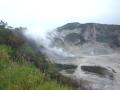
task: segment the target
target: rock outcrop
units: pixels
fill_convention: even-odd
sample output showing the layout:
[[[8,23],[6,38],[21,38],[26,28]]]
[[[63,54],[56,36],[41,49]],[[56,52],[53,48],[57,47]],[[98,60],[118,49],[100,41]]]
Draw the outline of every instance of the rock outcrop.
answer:
[[[115,48],[115,49],[120,47],[120,25],[107,25],[107,24],[98,24],[98,23],[86,23],[86,24],[81,24],[76,22],[75,23],[69,23],[60,27],[57,28],[54,33],[52,32],[54,34],[54,38],[52,40],[53,41],[53,46],[61,47],[70,52],[74,52],[75,54],[77,53],[81,53],[81,54],[88,54],[88,55],[96,54],[97,55],[97,54],[107,54],[113,52]],[[76,53],[74,51],[76,51]]]

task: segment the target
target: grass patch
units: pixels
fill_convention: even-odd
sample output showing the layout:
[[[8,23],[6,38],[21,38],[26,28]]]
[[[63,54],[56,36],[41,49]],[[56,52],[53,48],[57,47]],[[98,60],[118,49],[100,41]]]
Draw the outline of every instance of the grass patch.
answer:
[[[10,46],[4,45],[0,45],[0,90],[73,90],[73,89],[67,86],[64,86],[57,83],[57,81],[53,80],[48,80],[44,79],[46,78],[43,72],[42,74],[35,66],[35,65],[22,58],[15,58],[18,59],[23,59],[22,62],[24,62],[20,64],[16,62],[13,61],[11,57],[11,52],[12,54],[13,50]]]

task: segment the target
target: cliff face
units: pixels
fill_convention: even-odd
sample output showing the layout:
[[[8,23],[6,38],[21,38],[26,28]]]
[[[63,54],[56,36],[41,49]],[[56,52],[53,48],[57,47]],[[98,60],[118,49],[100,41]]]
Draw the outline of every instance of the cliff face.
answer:
[[[84,53],[88,53],[92,52],[97,54],[102,53],[108,53],[113,51],[113,49],[118,48],[120,47],[120,25],[109,25],[105,24],[91,23],[82,24],[75,22],[73,23],[69,23],[57,28],[55,32],[54,33],[55,36],[54,37],[53,42],[55,46],[65,48],[63,49],[67,50],[71,52],[74,52],[74,50],[78,50],[76,52],[82,51],[80,52]]]

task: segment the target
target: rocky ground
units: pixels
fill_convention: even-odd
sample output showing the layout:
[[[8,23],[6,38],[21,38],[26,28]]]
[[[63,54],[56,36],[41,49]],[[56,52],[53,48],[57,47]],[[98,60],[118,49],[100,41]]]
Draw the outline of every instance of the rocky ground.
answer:
[[[71,60],[69,56],[69,60],[65,59],[60,59],[60,58],[55,60],[54,62],[66,65],[75,65],[77,66],[76,70],[74,67],[74,71],[72,73],[67,71],[70,69],[64,69],[61,71],[61,73],[74,79],[78,81],[82,87],[83,88],[85,88],[82,90],[119,90],[120,86],[120,58],[118,53],[113,53],[115,54],[104,55],[88,56],[79,57],[71,58]],[[73,68],[69,68],[71,69]]]
[[[82,90],[119,90],[120,88],[120,55],[119,57],[120,51],[120,25],[111,25],[101,24],[89,23],[85,24],[75,23],[69,23],[65,25],[58,28],[53,32],[50,34],[55,37],[51,38],[52,42],[52,47],[55,47],[62,50],[62,52],[60,52],[55,55],[50,56],[50,60],[53,60],[51,61],[58,64],[69,65],[74,65],[78,68],[71,68],[63,69],[60,71],[62,74],[72,78],[78,81],[79,85],[81,86]]]

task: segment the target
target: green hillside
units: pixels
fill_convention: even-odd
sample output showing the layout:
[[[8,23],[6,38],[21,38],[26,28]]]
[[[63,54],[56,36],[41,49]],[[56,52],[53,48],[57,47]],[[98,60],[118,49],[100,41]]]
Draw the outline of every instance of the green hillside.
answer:
[[[74,89],[70,86],[69,86],[66,84],[59,83],[57,79],[55,78],[50,78],[55,76],[57,75],[54,75],[53,65],[45,60],[45,56],[41,53],[37,51],[31,46],[29,44],[22,35],[19,30],[20,29],[13,29],[5,28],[4,26],[0,26],[0,90],[72,90]]]

